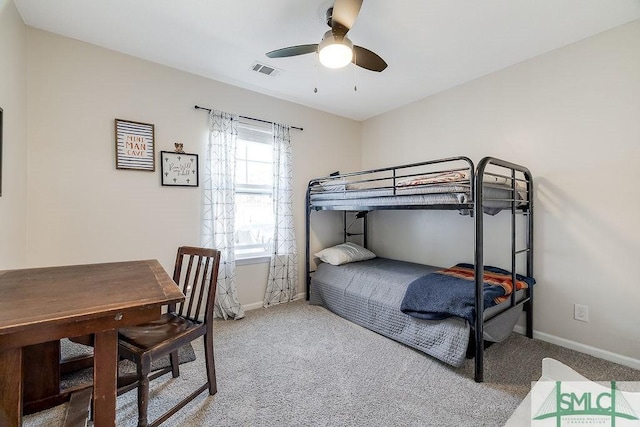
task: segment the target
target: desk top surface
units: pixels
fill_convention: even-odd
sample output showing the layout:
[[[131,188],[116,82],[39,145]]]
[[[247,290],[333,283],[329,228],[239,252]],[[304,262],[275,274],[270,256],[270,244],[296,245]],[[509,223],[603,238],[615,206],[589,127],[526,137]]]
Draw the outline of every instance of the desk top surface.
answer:
[[[0,271],[0,334],[10,333],[45,324],[49,325],[60,323],[89,319],[141,307],[157,306],[185,300],[183,294],[157,260],[134,261]]]

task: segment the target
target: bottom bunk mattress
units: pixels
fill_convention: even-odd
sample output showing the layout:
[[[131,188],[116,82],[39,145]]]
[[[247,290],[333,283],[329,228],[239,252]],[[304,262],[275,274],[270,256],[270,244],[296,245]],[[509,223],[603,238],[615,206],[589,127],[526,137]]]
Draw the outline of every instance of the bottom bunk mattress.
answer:
[[[400,307],[409,284],[418,278],[434,272],[442,268],[377,257],[370,260],[350,263],[337,266],[325,263],[319,265],[312,278],[310,288],[310,303],[323,306],[331,311],[344,318],[380,334],[419,350],[455,367],[461,366],[465,358],[469,341],[470,325],[463,319],[452,317],[442,320],[425,320],[410,316],[400,311]],[[521,307],[517,307],[485,324],[485,338],[494,341],[502,340],[511,332],[519,317]],[[501,311],[501,304],[485,310],[485,318]],[[490,329],[494,330],[492,338]],[[488,328],[490,322],[492,327]]]

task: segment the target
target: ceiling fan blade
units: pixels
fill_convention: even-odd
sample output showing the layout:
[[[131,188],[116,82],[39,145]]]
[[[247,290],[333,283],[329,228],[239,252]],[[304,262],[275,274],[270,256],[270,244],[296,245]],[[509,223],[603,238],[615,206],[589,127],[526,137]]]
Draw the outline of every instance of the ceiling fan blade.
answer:
[[[353,45],[354,54],[352,62],[356,65],[371,71],[380,72],[387,68],[387,64],[380,56],[373,52],[365,48],[358,46]]]
[[[272,58],[277,58],[288,57],[317,52],[318,44],[308,44],[306,45],[300,45],[287,47],[268,52],[266,54],[267,57]]]
[[[364,0],[335,0],[332,13],[332,19],[331,26],[334,35],[343,36],[351,29],[358,15]]]

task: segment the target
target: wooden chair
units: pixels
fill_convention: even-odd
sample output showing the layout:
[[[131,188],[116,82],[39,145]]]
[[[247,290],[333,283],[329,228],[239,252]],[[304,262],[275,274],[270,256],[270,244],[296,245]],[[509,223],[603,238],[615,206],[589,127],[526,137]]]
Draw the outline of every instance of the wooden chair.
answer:
[[[199,337],[204,335],[205,357],[207,376],[207,382],[149,425],[156,426],[163,422],[208,388],[210,396],[217,392],[213,350],[213,336],[212,323],[220,254],[214,249],[191,247],[179,247],[176,259],[173,278],[187,298],[183,303],[170,305],[167,312],[157,321],[119,330],[119,357],[133,361],[137,368],[135,383],[119,388],[119,394],[138,387],[138,426],[149,426],[147,418],[149,394],[149,382],[154,379],[171,371],[174,378],[179,377],[178,349]],[[151,361],[168,354],[170,355],[171,366],[150,374]]]

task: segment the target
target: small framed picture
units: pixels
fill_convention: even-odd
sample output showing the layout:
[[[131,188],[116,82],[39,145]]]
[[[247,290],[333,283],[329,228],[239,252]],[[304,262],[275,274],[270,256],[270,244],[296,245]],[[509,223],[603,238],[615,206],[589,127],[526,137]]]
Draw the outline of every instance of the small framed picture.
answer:
[[[198,155],[194,154],[175,152],[161,151],[161,182],[163,186],[177,186],[198,187],[199,183],[198,174]]]
[[[149,171],[151,172],[155,171],[155,146],[154,125],[151,124],[115,119],[116,143],[116,169],[127,169]]]

